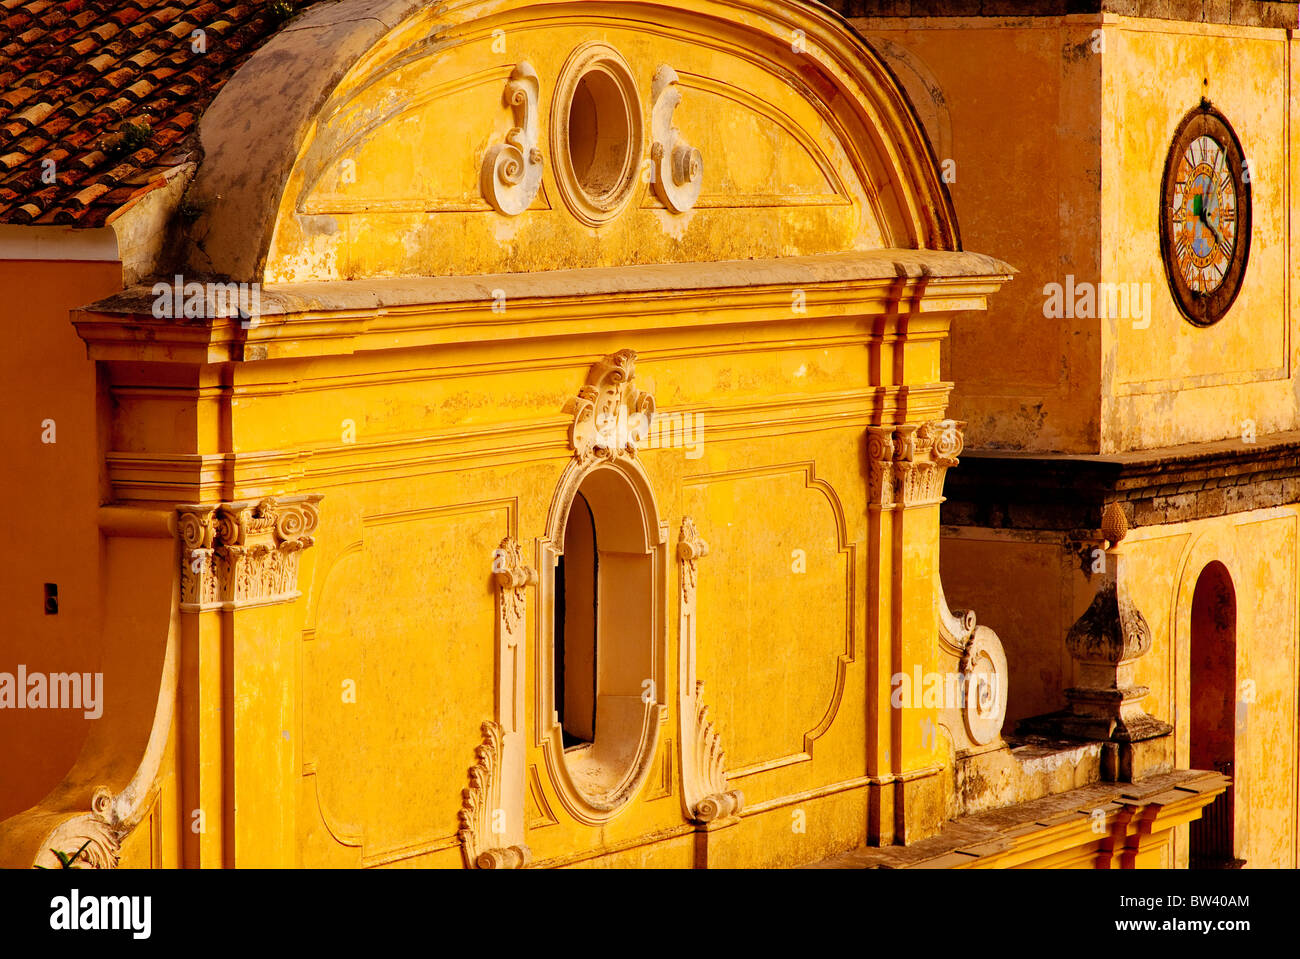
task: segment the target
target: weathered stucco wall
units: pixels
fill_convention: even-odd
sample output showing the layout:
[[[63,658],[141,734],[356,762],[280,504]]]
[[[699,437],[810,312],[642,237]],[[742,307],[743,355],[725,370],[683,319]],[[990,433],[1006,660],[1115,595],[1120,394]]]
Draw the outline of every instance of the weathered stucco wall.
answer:
[[[0,627],[0,670],[13,675],[21,663],[31,673],[95,673],[103,667],[99,646],[99,531],[95,512],[101,499],[95,367],[67,319],[71,309],[121,288],[120,263],[49,260],[0,260],[0,290],[4,290],[4,318],[9,335],[1,372],[7,385],[6,401],[0,405],[0,429],[7,438],[0,489],[13,507],[0,529],[7,566],[0,587],[6,622]],[[36,803],[68,771],[93,722],[80,709],[44,709],[0,711],[0,820]],[[46,615],[43,601],[44,583],[58,584],[58,614]]]
[[[1296,635],[1300,627],[1296,606],[1300,508],[1287,506],[1186,523],[1132,530],[1123,541],[1130,594],[1154,633],[1151,650],[1138,660],[1137,682],[1151,689],[1142,707],[1175,726],[1177,765],[1190,766],[1193,698],[1190,666],[1193,592],[1208,563],[1223,562],[1231,577],[1236,605],[1235,771],[1237,855],[1251,866],[1294,866],[1297,861],[1297,679]],[[1063,689],[1072,683],[1073,664],[1063,642],[1069,627],[1090,603],[1098,577],[1091,575],[1090,548],[1061,534],[982,530],[966,527],[945,527],[942,568],[950,602],[974,607],[998,633],[1007,651],[1011,676],[1009,721],[1050,712],[1064,706]],[[1175,843],[1178,865],[1187,865],[1187,838],[1184,830]]]

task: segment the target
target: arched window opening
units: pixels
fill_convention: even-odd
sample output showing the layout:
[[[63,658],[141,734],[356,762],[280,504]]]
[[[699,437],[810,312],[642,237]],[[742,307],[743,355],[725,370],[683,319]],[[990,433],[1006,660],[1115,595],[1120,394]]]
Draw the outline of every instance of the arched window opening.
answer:
[[[1234,773],[1236,720],[1236,597],[1230,574],[1222,563],[1212,562],[1201,572],[1193,593],[1190,651],[1191,717],[1190,744],[1190,767],[1215,770],[1231,777]],[[1190,864],[1192,868],[1239,868],[1244,863],[1234,857],[1234,786],[1230,786],[1190,826]]]
[[[655,629],[662,624],[655,612],[655,547],[638,490],[617,466],[600,466],[585,474],[564,514],[553,569],[553,708],[561,728],[564,762],[574,786],[596,809],[616,808],[642,779],[653,745],[658,705],[662,701]]]

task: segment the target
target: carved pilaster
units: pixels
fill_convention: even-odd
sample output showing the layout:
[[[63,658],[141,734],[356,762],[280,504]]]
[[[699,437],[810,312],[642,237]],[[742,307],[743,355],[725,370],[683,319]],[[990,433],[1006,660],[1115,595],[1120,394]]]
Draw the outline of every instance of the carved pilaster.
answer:
[[[536,71],[528,61],[522,61],[514,68],[505,87],[504,100],[513,112],[515,126],[506,134],[505,142],[494,145],[485,155],[480,175],[482,196],[499,212],[513,217],[526,210],[537,194],[542,178],[543,156],[539,147],[539,81]]]
[[[493,555],[492,571],[497,594],[496,720],[482,723],[483,742],[476,750],[476,764],[469,770],[470,788],[464,791],[459,833],[467,868],[518,868],[531,862],[531,852],[524,843],[525,746],[523,730],[527,587],[538,584],[537,570],[525,564],[521,547],[511,536],[504,537]]]
[[[462,808],[459,813],[459,835],[466,866],[470,868],[516,868],[528,865],[531,860],[531,853],[527,846],[520,844],[505,846],[493,843],[504,833],[509,816],[501,805],[501,773],[504,731],[499,723],[488,721],[481,725],[482,744],[475,748],[475,763],[469,770],[470,787],[462,791]]]
[[[693,207],[700,193],[703,179],[701,152],[687,143],[672,123],[673,113],[682,100],[676,72],[669,65],[661,65],[656,71],[652,83],[652,136],[651,159],[654,165],[653,185],[655,192],[673,213],[685,212]]]
[[[178,534],[182,543],[181,610],[230,609],[292,601],[298,597],[297,580],[300,553],[314,544],[312,534],[318,526],[320,493],[258,500],[178,507]]]
[[[708,544],[701,539],[692,518],[683,519],[678,543],[681,581],[680,603],[681,607],[681,741],[683,798],[688,818],[702,824],[717,824],[737,818],[743,806],[743,792],[729,789],[725,769],[725,756],[718,733],[708,717],[708,708],[702,701],[703,683],[696,678],[696,593],[699,559],[708,555]]]
[[[868,446],[869,502],[880,507],[929,505],[943,502],[942,492],[947,470],[958,464],[958,457],[964,445],[963,436],[964,422],[952,420],[934,420],[919,424],[906,424],[896,427],[869,427]]]
[[[634,384],[636,355],[634,350],[626,349],[605,357],[591,368],[587,381],[572,404],[574,419],[570,432],[570,442],[579,462],[597,458],[613,459],[619,456],[635,456],[639,445],[647,438],[655,411],[655,400],[649,393],[638,390]]]

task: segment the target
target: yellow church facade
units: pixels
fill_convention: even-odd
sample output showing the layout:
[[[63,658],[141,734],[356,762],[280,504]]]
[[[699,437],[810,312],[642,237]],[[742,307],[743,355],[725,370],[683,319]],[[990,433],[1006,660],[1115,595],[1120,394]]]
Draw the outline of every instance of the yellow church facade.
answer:
[[[68,360],[85,392],[62,434],[80,456],[65,536],[86,547],[67,576],[93,597],[63,622],[104,684],[99,718],[27,712],[19,752],[70,757],[3,773],[30,802],[0,820],[0,863],[28,866],[83,848],[86,865],[134,867],[343,866],[348,867],[789,866],[850,854],[855,865],[1128,867],[1187,864],[1188,835],[1237,778],[1192,740],[1188,680],[1221,684],[1224,669],[1186,666],[1205,622],[1236,635],[1236,678],[1254,678],[1247,764],[1250,855],[1281,862],[1295,845],[1295,505],[1148,522],[1103,495],[1081,507],[1077,547],[1100,571],[1070,570],[1054,532],[940,523],[946,485],[990,448],[1003,412],[969,364],[1033,326],[1014,318],[1040,276],[1027,238],[984,229],[994,215],[945,182],[941,148],[906,77],[834,12],[791,0],[485,4],[346,0],[305,10],[236,70],[201,118],[202,160],[116,222],[117,255],[42,272],[36,345]],[[1231,345],[1189,338],[1157,305],[1146,333],[1103,327],[1061,340],[1080,391],[1067,417],[1068,451],[1082,455],[1217,439],[1251,410],[1261,436],[1286,429],[1288,380],[1261,378],[1255,399],[1236,366],[1279,358],[1236,326]],[[1280,151],[1261,150],[1254,260],[1238,310],[1290,304],[1285,259],[1270,261],[1287,218],[1263,209],[1285,182]],[[1125,384],[1190,370],[1224,392],[1159,402]],[[1222,562],[1237,594],[1233,626],[1195,598],[1204,567]],[[18,613],[9,658],[35,664],[42,613]],[[51,536],[28,546],[31,586],[62,553]],[[27,474],[4,481],[39,498],[54,481],[34,453]],[[1155,368],[1123,365],[1156,334],[1177,341]],[[1027,741],[1013,725],[1065,706],[1069,717]],[[1093,384],[1072,350],[1108,359]],[[30,365],[12,373],[36,395],[46,374]],[[1291,374],[1290,319],[1283,319],[1281,368]],[[1289,765],[1265,773],[1267,750],[1289,750]],[[1064,701],[1076,659],[1083,696]],[[1139,255],[1104,239],[1104,256]],[[33,273],[5,268],[15,290]]]

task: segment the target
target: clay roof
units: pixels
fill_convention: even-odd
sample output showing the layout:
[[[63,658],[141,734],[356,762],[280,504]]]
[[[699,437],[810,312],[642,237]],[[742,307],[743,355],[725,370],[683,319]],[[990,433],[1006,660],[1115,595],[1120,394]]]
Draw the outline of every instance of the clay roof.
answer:
[[[235,70],[280,27],[314,0],[284,0],[235,3],[193,0],[0,0],[0,224],[66,224],[90,228],[104,225],[114,212],[163,183],[166,172],[197,156],[197,124],[204,111]]]

